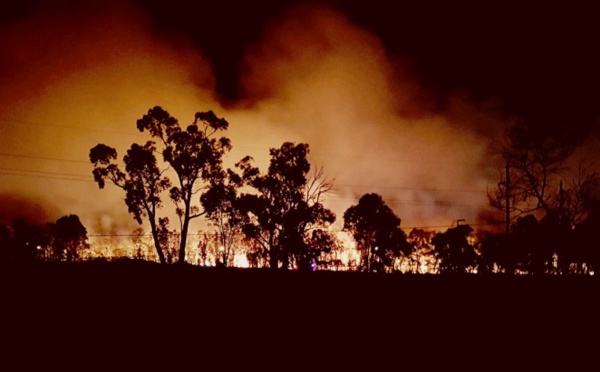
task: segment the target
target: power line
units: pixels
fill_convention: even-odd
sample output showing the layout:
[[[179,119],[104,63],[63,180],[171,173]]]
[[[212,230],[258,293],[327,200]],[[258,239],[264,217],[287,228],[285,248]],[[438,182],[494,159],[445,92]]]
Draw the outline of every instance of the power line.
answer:
[[[484,193],[487,192],[483,190],[469,189],[451,189],[435,188],[407,187],[403,186],[375,185],[346,184],[345,184],[334,183],[334,186],[356,187],[363,188],[376,188],[405,190],[416,191],[450,192],[469,193]],[[70,159],[65,159],[46,157],[34,156],[28,155],[14,154],[0,153],[0,156],[30,158],[37,159],[58,161],[73,162],[88,164],[91,164],[85,161]],[[86,177],[82,175],[74,175],[78,176]]]
[[[31,171],[0,168],[0,175],[20,176],[27,177],[53,179],[86,182],[96,182],[90,179],[69,178],[72,177],[86,177],[84,176],[64,174],[70,177],[54,176],[52,172]],[[389,204],[408,204],[412,205],[429,204],[439,207],[462,206],[472,206],[477,205],[486,206],[489,204],[481,203],[472,203],[448,201],[447,200],[441,201],[430,201],[408,200],[391,199],[386,202]],[[331,199],[344,200],[349,200],[353,201],[356,199],[346,198],[330,197]],[[42,173],[40,174],[36,174],[14,173],[15,172],[29,172]],[[55,173],[59,175],[63,173]]]
[[[72,129],[84,131],[90,131],[104,133],[117,134],[129,136],[137,136],[139,133],[132,133],[115,131],[103,129],[91,128],[82,127],[65,125],[53,124],[45,122],[40,122],[17,120],[6,120],[0,119],[0,123],[9,123],[22,124],[36,126],[56,127],[57,128]]]
[[[317,151],[311,150],[311,154],[321,157],[331,157],[355,159],[364,159],[375,158],[379,161],[386,160],[402,163],[409,163],[444,164],[451,164],[456,165],[457,161],[439,160],[409,159],[403,158],[394,158],[387,156],[383,156],[370,154],[362,155],[347,155],[336,153]],[[109,133],[112,135],[137,136],[141,133],[131,132],[123,132],[110,130],[64,125],[55,124],[47,122],[42,122],[19,120],[12,120],[0,119],[0,123],[13,123],[37,126],[47,126],[68,129],[72,129],[84,131],[91,131],[103,133]],[[243,148],[264,151],[264,149],[256,146],[240,145],[235,145],[236,148]],[[478,161],[462,161],[457,163],[475,165],[481,163]]]
[[[52,175],[67,176],[72,177],[76,177],[89,178],[89,176],[85,175],[72,174],[68,173],[53,172],[45,171],[27,170],[23,169],[3,168],[0,167],[0,171],[4,171],[15,172],[13,171],[20,172],[27,172],[43,174]]]
[[[27,177],[40,178],[50,179],[65,180],[70,181],[89,182],[93,182],[95,181],[89,180],[72,178],[64,177],[45,175],[30,174],[14,173],[4,171],[0,171],[0,175],[17,176]]]
[[[0,153],[0,156],[11,157],[29,158],[34,159],[46,160],[57,161],[70,162],[79,163],[90,164],[90,162],[86,161],[77,160],[69,159],[65,159],[49,157],[36,156],[28,155],[16,154]]]
[[[462,190],[458,189],[424,188],[398,186],[376,185],[339,184],[335,184],[335,186],[357,187],[368,188],[380,188],[404,190],[418,191],[449,192],[472,193],[483,193],[484,191],[480,190],[466,189]],[[88,162],[68,159],[63,159],[22,155],[0,153],[0,156],[9,156],[33,158],[38,159],[75,162],[89,164]],[[7,171],[36,172],[34,173],[52,174],[76,177],[89,177],[86,175],[72,174],[53,172],[49,172],[30,170],[0,168],[1,169]],[[444,201],[419,201],[418,204],[425,203],[444,204]],[[355,199],[331,196],[333,198],[349,200],[353,200]],[[416,201],[398,200],[397,201],[405,203],[413,203]],[[449,202],[455,204],[455,202]]]
[[[4,175],[19,176],[54,179],[78,181],[93,182],[87,175],[83,175],[67,173],[31,170],[8,168],[0,168],[0,174]],[[473,202],[467,202],[444,200],[414,200],[387,198],[386,203],[395,205],[402,204],[416,205],[427,204],[439,207],[462,206],[487,206],[487,203]],[[355,201],[357,199],[334,196],[329,196],[330,199],[351,201]],[[14,173],[19,172],[36,173],[34,174]],[[428,190],[426,189],[422,189],[414,188],[414,190]]]

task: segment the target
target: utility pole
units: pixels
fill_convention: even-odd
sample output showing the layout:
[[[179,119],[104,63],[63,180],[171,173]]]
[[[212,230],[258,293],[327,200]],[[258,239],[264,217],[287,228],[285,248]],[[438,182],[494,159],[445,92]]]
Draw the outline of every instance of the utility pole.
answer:
[[[505,221],[506,235],[508,236],[510,233],[510,165],[508,159],[506,162],[506,181],[505,188],[506,194],[505,199],[506,197],[505,206]]]
[[[559,198],[558,221],[561,225],[564,221],[563,202],[563,182],[564,181],[560,180],[559,185]]]

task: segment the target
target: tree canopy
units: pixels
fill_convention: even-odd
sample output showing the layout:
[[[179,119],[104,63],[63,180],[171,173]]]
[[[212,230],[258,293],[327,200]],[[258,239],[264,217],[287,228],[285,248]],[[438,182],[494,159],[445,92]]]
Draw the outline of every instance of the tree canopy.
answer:
[[[246,193],[241,195],[241,208],[249,215],[242,231],[249,237],[256,240],[268,254],[271,268],[289,268],[293,262],[300,268],[305,268],[324,251],[331,249],[331,239],[327,239],[327,226],[335,221],[335,214],[323,206],[322,199],[332,187],[332,183],[323,178],[322,168],[310,175],[311,166],[308,160],[309,144],[285,142],[280,148],[270,148],[271,159],[267,174],[262,174],[258,168],[251,166],[252,159],[248,157],[236,164],[242,173],[245,183],[255,189],[257,193]]]
[[[89,248],[87,232],[87,230],[83,225],[77,215],[68,215],[60,218],[53,224],[51,225],[52,239],[52,245],[55,257],[57,260],[76,261],[79,259],[81,251]]]
[[[477,255],[473,246],[468,239],[473,230],[469,225],[459,225],[449,229],[445,232],[436,234],[432,239],[432,243],[434,247],[434,251],[439,261],[439,271],[443,273],[462,273],[476,267],[477,259]]]
[[[162,206],[161,193],[168,189],[170,200],[174,203],[179,221],[179,239],[178,262],[184,263],[186,259],[186,248],[190,221],[205,214],[200,207],[200,193],[207,190],[211,181],[221,173],[223,155],[231,149],[230,141],[227,137],[215,138],[216,133],[227,129],[229,124],[225,119],[217,117],[212,111],[196,113],[193,123],[183,129],[177,119],[157,105],[136,122],[139,132],[148,132],[155,141],[149,141],[144,145],[133,144],[124,159],[125,171],[121,171],[115,161],[117,157],[116,150],[103,144],[98,145],[90,150],[90,160],[94,165],[94,177],[100,188],[104,187],[106,178],[126,191],[126,204],[139,224],[143,216],[149,219],[156,249],[161,262],[166,262],[165,249],[161,244],[161,236],[168,227],[168,218],[158,218],[156,210]],[[163,174],[165,170],[159,168],[155,153],[161,153],[164,161],[175,172],[175,179],[171,180]]]
[[[367,272],[376,271],[380,272],[391,267],[395,258],[403,254],[407,256],[411,253],[413,246],[407,242],[406,235],[400,228],[400,219],[386,204],[380,195],[373,193],[362,195],[357,204],[350,207],[344,212],[344,229],[352,234],[357,244],[357,249],[363,252],[361,267]]]

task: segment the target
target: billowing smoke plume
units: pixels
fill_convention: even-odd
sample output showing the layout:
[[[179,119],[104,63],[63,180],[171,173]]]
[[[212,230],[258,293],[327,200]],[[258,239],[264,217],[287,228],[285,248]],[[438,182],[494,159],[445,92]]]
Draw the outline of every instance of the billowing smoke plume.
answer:
[[[101,191],[93,181],[87,152],[99,142],[118,148],[121,157],[131,143],[149,139],[135,131],[135,121],[151,107],[159,104],[184,123],[192,120],[194,112],[212,109],[231,123],[227,134],[235,146],[227,161],[229,165],[250,154],[262,168],[266,167],[269,147],[278,147],[285,141],[310,143],[312,165],[324,165],[327,175],[336,180],[336,192],[327,202],[341,220],[343,212],[365,192],[379,192],[402,219],[402,226],[446,226],[461,218],[474,223],[479,210],[487,204],[485,188],[497,182],[494,162],[489,162],[488,147],[500,128],[493,104],[477,104],[458,94],[442,104],[431,99],[430,92],[421,87],[408,66],[400,58],[389,55],[377,37],[352,23],[344,14],[320,6],[304,5],[293,8],[264,29],[263,39],[247,49],[240,78],[243,98],[234,108],[225,110],[216,101],[210,64],[184,36],[170,39],[153,33],[153,25],[139,8],[120,2],[94,2],[81,5],[68,1],[69,7],[57,9],[40,8],[37,13],[0,29],[1,129],[3,140],[0,159],[1,193],[29,197],[39,203],[49,200],[54,207],[48,211],[50,220],[67,213],[78,214],[91,233],[131,232],[136,225],[124,206],[122,191],[110,186]]]
[[[402,219],[404,226],[427,226],[448,225],[459,218],[475,223],[477,211],[487,204],[485,191],[492,177],[497,176],[487,154],[489,141],[499,133],[500,128],[493,104],[487,103],[477,106],[458,93],[443,105],[434,103],[427,91],[421,87],[402,61],[389,55],[378,38],[351,23],[345,15],[325,8],[303,5],[290,10],[285,16],[265,29],[263,41],[248,49],[242,81],[248,111],[232,115],[244,132],[243,139],[236,138],[235,144],[244,143],[260,151],[269,146],[277,146],[282,139],[307,142],[311,145],[313,165],[323,164],[328,174],[335,178],[337,192],[329,201],[341,219],[344,210],[366,192],[379,192]]]

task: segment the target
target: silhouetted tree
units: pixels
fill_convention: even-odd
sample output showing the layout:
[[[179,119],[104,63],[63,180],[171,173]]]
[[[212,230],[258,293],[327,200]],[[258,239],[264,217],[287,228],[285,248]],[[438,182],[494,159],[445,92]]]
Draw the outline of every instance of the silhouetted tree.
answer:
[[[310,247],[327,247],[319,250],[320,255],[312,256],[311,260],[316,261],[318,267],[337,271],[343,268],[344,264],[342,260],[343,252],[345,248],[341,241],[331,231],[319,230],[315,230],[311,237]]]
[[[599,238],[600,228],[600,209],[597,205],[584,222],[576,228],[574,241],[572,242],[576,255],[573,262],[576,266],[572,269],[577,273],[589,273],[593,272],[597,275],[600,270],[600,250],[597,243]]]
[[[197,244],[198,254],[198,264],[204,266],[209,266],[209,247],[212,237],[208,232],[200,231],[198,233],[198,240]]]
[[[52,239],[52,246],[55,259],[60,260],[64,259],[69,262],[78,260],[80,256],[80,252],[85,249],[89,248],[89,244],[87,242],[87,230],[83,225],[77,215],[68,215],[60,218],[53,224],[51,225]]]
[[[168,262],[159,238],[160,222],[156,213],[161,204],[160,192],[170,187],[169,195],[176,208],[176,213],[179,219],[179,239],[178,262],[185,263],[187,240],[190,221],[203,215],[199,207],[199,198],[195,197],[221,172],[222,156],[232,148],[228,138],[214,138],[215,132],[228,129],[228,123],[225,119],[217,117],[212,111],[196,113],[194,122],[182,130],[178,120],[160,107],[154,107],[137,122],[137,128],[142,132],[147,131],[162,146],[158,150],[155,142],[149,141],[143,146],[134,144],[124,160],[127,169],[123,173],[113,161],[117,158],[117,152],[112,148],[101,144],[90,150],[90,160],[95,165],[94,176],[100,187],[104,187],[105,178],[126,191],[126,203],[138,222],[144,217],[148,217],[160,262]],[[162,175],[155,158],[155,152],[160,152],[164,160],[175,173],[176,180],[172,182]]]
[[[433,253],[433,248],[431,241],[436,232],[432,231],[428,231],[417,228],[413,228],[408,235],[408,241],[414,248],[411,257],[413,262],[412,263],[411,271],[418,273],[422,273],[422,265],[431,266],[425,270],[426,272],[432,270],[432,261],[434,260]]]
[[[504,233],[493,233],[482,236],[480,246],[481,256],[479,262],[479,273],[495,272],[514,274],[520,266],[522,267],[523,258],[518,255],[518,251],[508,235]]]
[[[242,194],[240,198],[241,207],[248,217],[243,229],[246,236],[258,241],[269,256],[270,268],[278,268],[280,263],[285,270],[293,259],[300,268],[305,267],[312,258],[326,248],[323,238],[311,240],[309,232],[322,229],[335,221],[334,213],[322,205],[321,200],[331,189],[333,183],[323,178],[322,168],[317,170],[311,179],[307,178],[311,167],[307,157],[309,150],[309,145],[286,142],[279,148],[270,148],[271,161],[267,174],[261,174],[258,168],[253,167],[250,163],[252,159],[248,157],[236,164],[242,171],[244,181],[257,190],[258,194]]]
[[[12,226],[13,235],[12,236],[12,246],[10,250],[12,253],[12,258],[17,261],[30,261],[35,260],[38,256],[38,249],[47,246],[49,243],[49,239],[42,228],[28,223],[24,220],[18,220],[13,221]]]
[[[242,240],[243,244],[247,248],[246,252],[246,256],[248,263],[251,268],[268,267],[269,265],[269,253],[257,239],[249,238],[248,236],[244,236]]]
[[[159,218],[157,232],[158,230],[158,237],[161,247],[163,247],[165,254],[165,259],[167,264],[172,264],[175,260],[177,253],[180,241],[180,233],[175,230],[171,230],[169,227],[169,219],[166,217],[162,218]]]
[[[375,271],[379,272],[391,267],[394,259],[403,254],[407,256],[412,252],[412,245],[408,243],[405,233],[400,228],[400,220],[385,203],[380,195],[373,193],[363,195],[359,200],[357,205],[350,206],[344,213],[344,229],[352,234],[357,244],[357,248],[364,252],[362,266],[367,272]]]
[[[544,224],[539,221],[532,215],[526,215],[517,219],[516,223],[512,226],[511,243],[524,259],[524,266],[529,273],[536,274],[540,274],[547,273],[551,267],[554,260],[553,256],[556,252],[558,248],[552,241],[551,235],[549,235],[549,226]]]
[[[140,227],[141,228],[137,228],[133,231],[131,239],[134,246],[135,247],[134,256],[135,259],[148,259],[150,252],[147,251],[147,247],[145,234],[144,229]]]
[[[461,273],[466,271],[475,267],[477,260],[477,255],[472,244],[471,246],[468,239],[473,230],[469,225],[459,225],[453,228],[449,228],[446,232],[436,234],[432,239],[432,243],[434,247],[434,251],[439,261],[439,270],[443,273]]]
[[[149,221],[156,251],[161,263],[166,263],[165,255],[159,239],[157,209],[162,206],[160,194],[170,186],[169,178],[163,177],[163,172],[159,169],[155,155],[156,148],[153,142],[149,141],[143,146],[134,143],[123,158],[125,165],[125,172],[121,171],[116,163],[117,153],[115,149],[100,143],[90,150],[90,159],[94,166],[93,174],[95,180],[101,189],[104,188],[106,179],[124,190],[126,194],[125,203],[137,222],[141,225],[143,216]]]
[[[162,153],[164,161],[168,163],[175,172],[177,181],[170,191],[171,200],[175,203],[180,225],[180,241],[178,262],[184,263],[186,258],[186,247],[189,224],[192,219],[200,217],[203,213],[193,199],[213,179],[219,176],[222,168],[222,156],[231,149],[230,139],[224,137],[214,138],[216,132],[226,130],[230,124],[224,119],[217,117],[212,111],[196,113],[194,122],[184,130],[176,119],[160,107],[154,107],[136,123],[140,131],[148,131],[152,137],[157,138],[163,145]]]
[[[581,144],[581,136],[564,127],[544,127],[537,125],[519,123],[510,127],[506,132],[502,156],[509,165],[510,181],[509,190],[510,212],[516,217],[534,212],[541,212],[542,216],[556,216],[562,224],[574,226],[581,223],[587,213],[591,194],[595,187],[597,179],[596,174],[585,168],[581,163],[573,176],[568,176],[566,162]],[[490,204],[504,211],[506,205],[506,171],[501,171],[501,179],[495,192],[489,194]]]
[[[243,184],[243,179],[229,168],[226,172],[222,171],[220,176],[214,178],[209,189],[202,195],[201,199],[202,205],[206,213],[206,217],[217,230],[218,238],[221,249],[218,259],[224,266],[228,266],[231,262],[234,254],[233,250],[236,237],[242,233],[242,229],[247,219],[241,208],[238,191]]]

